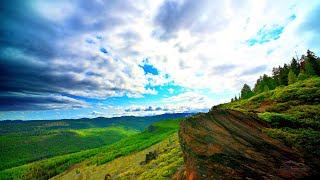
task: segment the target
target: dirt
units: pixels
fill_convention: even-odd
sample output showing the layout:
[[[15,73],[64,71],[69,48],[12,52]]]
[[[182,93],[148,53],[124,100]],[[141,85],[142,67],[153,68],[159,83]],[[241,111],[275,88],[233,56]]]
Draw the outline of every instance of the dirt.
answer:
[[[269,127],[269,125],[254,115],[247,115],[237,111],[215,108],[208,113],[204,113],[189,117],[180,124],[179,139],[182,148],[185,165],[185,176],[179,176],[190,180],[205,179],[300,179],[312,176],[312,169],[307,166],[300,153],[286,146],[281,142],[271,138],[261,131],[261,128]]]
[[[263,101],[260,105],[256,110],[257,111],[261,113],[265,112],[266,110],[266,108],[270,107],[275,104],[276,104],[276,102],[271,100],[267,100],[269,101]]]

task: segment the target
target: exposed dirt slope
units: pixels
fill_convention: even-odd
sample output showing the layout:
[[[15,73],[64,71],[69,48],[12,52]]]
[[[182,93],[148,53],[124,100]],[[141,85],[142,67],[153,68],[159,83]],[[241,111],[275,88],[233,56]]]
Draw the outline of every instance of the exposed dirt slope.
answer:
[[[249,178],[256,179],[295,179],[304,178],[312,175],[312,170],[305,163],[300,154],[286,146],[281,142],[271,138],[259,130],[269,125],[254,115],[247,115],[237,111],[217,108],[213,108],[209,113],[196,115],[188,118],[180,124],[179,137],[183,153],[186,170],[186,175],[188,179],[245,179]]]

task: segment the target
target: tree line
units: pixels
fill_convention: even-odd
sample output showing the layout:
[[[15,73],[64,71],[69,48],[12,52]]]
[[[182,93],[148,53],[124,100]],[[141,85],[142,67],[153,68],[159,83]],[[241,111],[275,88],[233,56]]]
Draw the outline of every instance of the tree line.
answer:
[[[236,101],[240,99],[247,99],[257,94],[271,90],[272,90],[279,86],[286,86],[294,83],[300,80],[303,80],[315,76],[320,76],[320,57],[317,57],[314,52],[308,50],[306,55],[302,55],[300,59],[292,58],[291,62],[288,64],[285,63],[281,68],[281,66],[273,68],[272,73],[272,77],[265,74],[259,78],[255,84],[253,89],[247,84],[245,83],[238,98],[236,95],[235,97],[231,99],[231,102]]]

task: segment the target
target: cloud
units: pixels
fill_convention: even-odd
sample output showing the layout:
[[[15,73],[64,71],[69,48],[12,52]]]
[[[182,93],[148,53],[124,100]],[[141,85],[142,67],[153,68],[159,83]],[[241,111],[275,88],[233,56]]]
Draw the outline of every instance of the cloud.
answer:
[[[267,68],[267,66],[265,65],[260,65],[262,66],[258,66],[250,69],[244,70],[241,74],[242,76],[247,75],[249,75],[256,74],[264,72]]]
[[[155,87],[171,84],[193,91],[205,89],[218,95],[226,91],[239,92],[243,83],[251,84],[263,73],[271,73],[271,68],[289,62],[295,51],[300,55],[310,48],[316,52],[320,52],[318,45],[320,41],[318,17],[319,13],[319,1],[311,1],[307,3],[296,1],[258,2],[254,0],[244,0],[212,1],[170,0],[138,1],[104,1],[96,0],[88,2],[84,0],[74,1],[23,1],[14,0],[3,3],[0,15],[0,32],[1,36],[0,53],[0,92],[2,99],[11,98],[15,93],[17,106],[5,107],[14,110],[22,109],[23,97],[33,97],[34,93],[41,102],[27,102],[34,105],[32,109],[47,109],[51,107],[70,108],[82,103],[78,99],[106,99],[113,97],[145,98],[158,93]],[[201,93],[194,94],[190,93],[167,98],[162,105],[152,106],[166,109],[164,105],[170,105],[169,100],[176,100],[179,107],[202,108],[214,103],[210,97],[202,97]],[[69,100],[48,102],[45,97],[60,97],[68,97]],[[144,64],[143,59],[148,59],[147,68]],[[247,40],[252,40],[250,47]],[[201,106],[194,107],[193,103]]]
[[[159,9],[154,21],[156,25],[160,26],[160,28],[155,30],[154,35],[159,38],[165,40],[177,37],[177,33],[178,31],[186,28],[195,33],[204,32],[210,28],[210,32],[220,30],[228,22],[224,15],[219,17],[220,18],[215,18],[215,14],[219,14],[223,13],[222,8],[225,6],[223,2],[219,1],[212,1],[206,0],[194,1],[190,0],[180,1],[176,1],[166,0]]]
[[[46,110],[65,109],[82,108],[86,108],[90,107],[88,104],[82,101],[71,98],[65,96],[48,94],[36,94],[14,93],[9,93],[5,94],[3,92],[0,96],[0,111],[21,111],[42,110]]]
[[[155,112],[156,114],[167,113],[189,112],[193,112],[206,111],[214,105],[215,103],[213,102],[207,97],[194,92],[187,92],[177,95],[178,96],[173,96],[163,99],[163,105],[159,106],[150,105],[146,106],[133,105],[125,109],[126,114],[127,113],[131,113],[131,115],[143,115],[147,113],[148,112]]]
[[[320,24],[318,18],[319,20],[320,12],[320,4],[318,4],[313,7],[303,20],[303,21],[299,27],[297,34],[298,33],[302,33],[302,34],[308,42],[310,45],[310,47],[308,48],[315,50],[319,53],[320,51],[318,48],[319,47],[318,45],[320,41],[320,34],[319,36],[320,28]]]
[[[103,116],[104,114],[104,113],[97,111],[93,111],[92,110],[91,115],[96,116]]]
[[[144,71],[134,62],[129,62],[127,59],[117,58],[117,53],[110,45],[105,42],[104,36],[99,35],[101,31],[110,31],[126,23],[127,18],[121,15],[119,9],[135,15],[139,12],[132,4],[125,2],[111,2],[93,1],[88,4],[84,1],[71,2],[59,1],[34,1],[30,2],[18,1],[3,2],[4,9],[1,13],[1,24],[0,31],[2,35],[0,49],[1,66],[0,71],[1,86],[0,90],[3,95],[14,93],[19,93],[26,97],[31,93],[36,93],[42,96],[48,95],[61,94],[93,98],[104,98],[116,96],[122,96],[126,94],[131,97],[142,97],[143,94],[157,94],[156,90],[144,88],[149,82],[144,76]],[[123,36],[138,40],[139,38],[132,33],[118,33]],[[61,15],[61,9],[65,11]],[[16,98],[17,101],[22,98]]]

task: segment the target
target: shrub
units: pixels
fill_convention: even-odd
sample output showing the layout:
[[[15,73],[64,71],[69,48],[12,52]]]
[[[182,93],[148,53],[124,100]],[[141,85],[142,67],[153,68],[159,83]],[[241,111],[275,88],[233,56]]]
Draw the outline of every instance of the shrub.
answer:
[[[295,119],[291,116],[283,114],[273,113],[265,112],[267,113],[261,113],[260,112],[259,117],[267,122],[273,127],[277,128],[286,127],[297,128],[298,126],[298,125]]]

